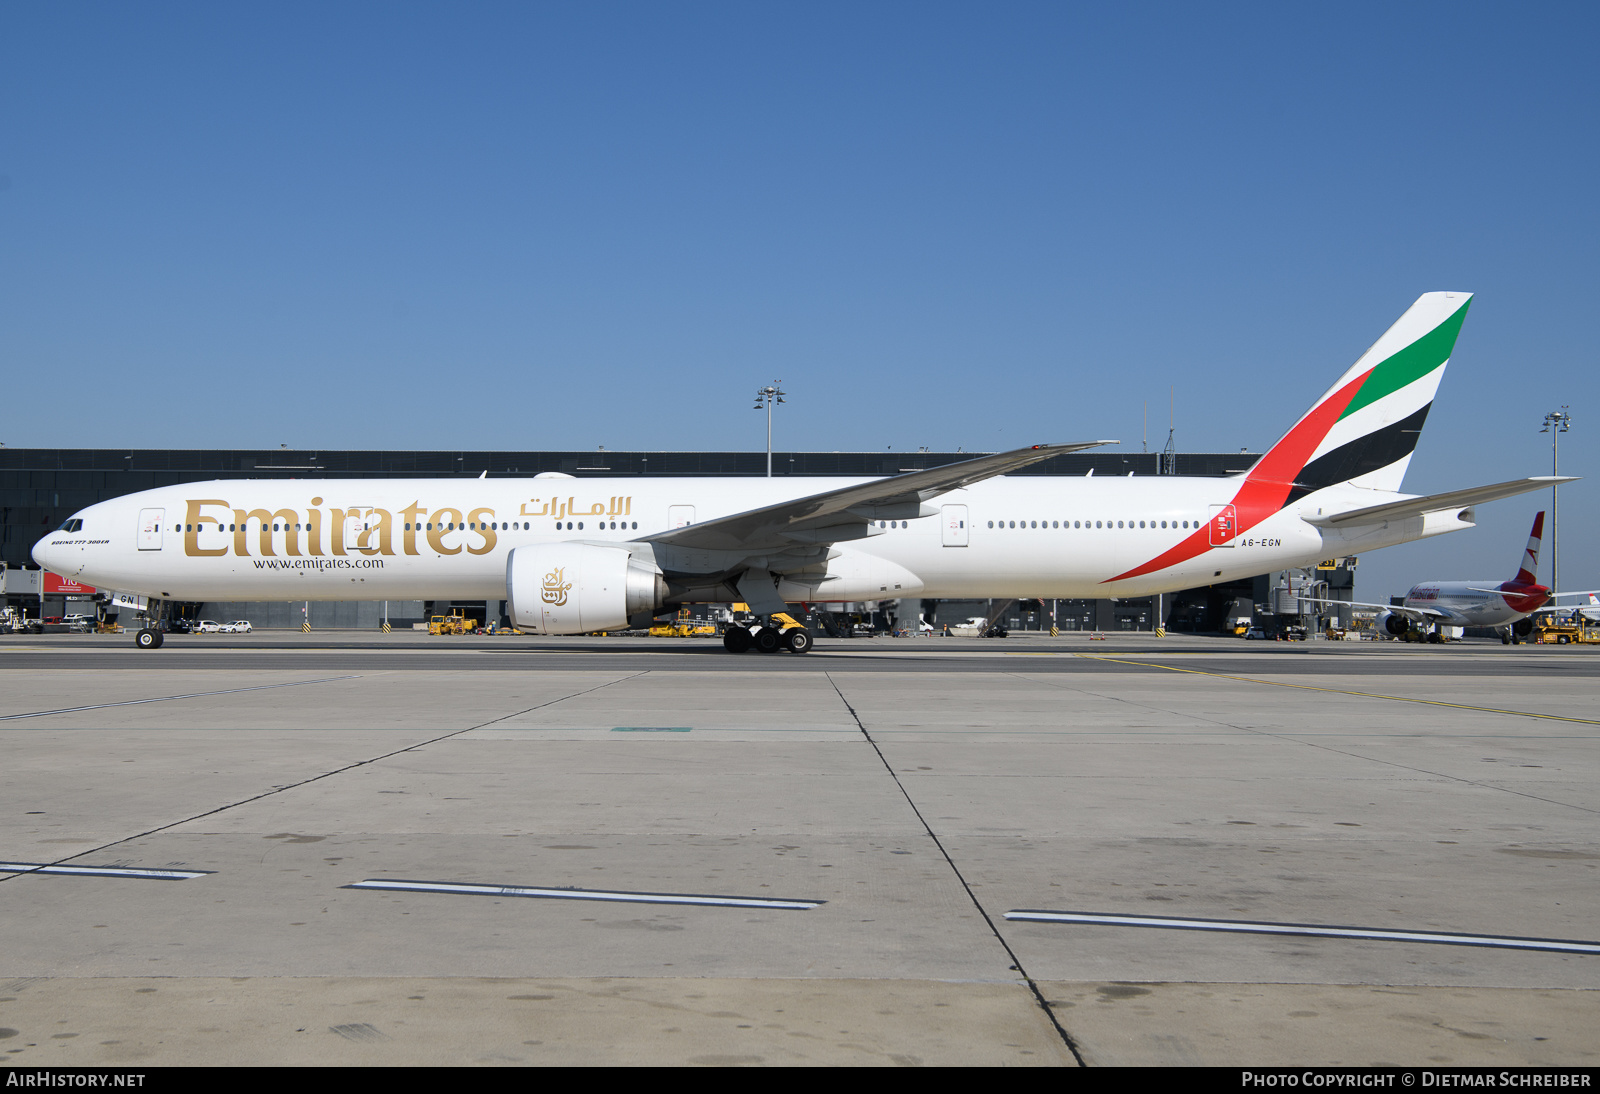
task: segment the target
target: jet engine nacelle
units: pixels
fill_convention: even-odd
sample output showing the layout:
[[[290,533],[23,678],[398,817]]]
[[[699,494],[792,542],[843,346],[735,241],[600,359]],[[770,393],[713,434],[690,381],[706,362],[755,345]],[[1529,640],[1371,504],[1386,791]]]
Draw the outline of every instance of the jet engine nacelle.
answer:
[[[1526,617],[1513,623],[1511,628],[1513,633],[1520,638],[1528,638],[1532,633],[1535,625],[1532,617]]]
[[[1383,611],[1377,616],[1376,625],[1378,630],[1393,637],[1401,637],[1411,629],[1411,621],[1406,616],[1388,611]]]
[[[507,561],[507,609],[516,628],[538,634],[578,634],[625,627],[631,616],[659,608],[667,592],[660,572],[636,559],[628,548],[578,543],[557,543],[513,548]]]

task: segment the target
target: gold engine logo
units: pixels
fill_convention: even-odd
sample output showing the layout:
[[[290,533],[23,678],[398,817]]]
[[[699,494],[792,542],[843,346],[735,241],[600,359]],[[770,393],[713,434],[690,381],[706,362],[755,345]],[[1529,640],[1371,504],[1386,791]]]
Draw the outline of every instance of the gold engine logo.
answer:
[[[542,598],[544,602],[557,606],[564,606],[567,600],[567,594],[573,584],[564,582],[564,568],[556,568],[544,576],[542,584]]]

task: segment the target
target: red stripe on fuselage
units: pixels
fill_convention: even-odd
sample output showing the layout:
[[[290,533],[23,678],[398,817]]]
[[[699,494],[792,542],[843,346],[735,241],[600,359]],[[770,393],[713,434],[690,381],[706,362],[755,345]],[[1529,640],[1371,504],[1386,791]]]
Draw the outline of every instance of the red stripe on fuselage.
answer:
[[[1235,537],[1281,510],[1298,475],[1369,376],[1368,370],[1319,404],[1258,462],[1232,500],[1237,512]],[[1172,548],[1152,560],[1101,583],[1128,579],[1161,570],[1199,556],[1211,548],[1208,524]]]

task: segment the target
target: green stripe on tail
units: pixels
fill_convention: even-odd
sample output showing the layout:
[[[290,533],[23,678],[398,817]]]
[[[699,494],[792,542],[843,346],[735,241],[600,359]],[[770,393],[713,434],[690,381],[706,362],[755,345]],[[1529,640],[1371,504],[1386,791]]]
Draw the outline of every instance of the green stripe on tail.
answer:
[[[1342,419],[1419,379],[1445,364],[1449,359],[1471,301],[1470,297],[1465,304],[1435,328],[1374,367],[1361,387],[1341,415]]]

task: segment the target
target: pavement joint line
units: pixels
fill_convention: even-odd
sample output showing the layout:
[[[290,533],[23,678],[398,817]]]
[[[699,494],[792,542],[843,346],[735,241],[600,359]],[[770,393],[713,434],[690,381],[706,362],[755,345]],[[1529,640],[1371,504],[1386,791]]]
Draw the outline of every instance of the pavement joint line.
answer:
[[[103,845],[76,853],[46,865],[57,866],[69,863],[73,860],[205,818],[340,774],[459,736],[477,729],[482,729],[502,721],[600,690],[613,684],[647,675],[652,670],[643,670],[602,683],[483,723],[447,733],[412,745],[348,764],[292,783],[274,787],[261,793],[109,842]],[[24,874],[12,874],[0,879],[1,883]]]
[[[0,722],[119,707],[194,698],[207,697],[278,688],[345,681],[362,678],[359,674],[338,677],[297,681],[197,693],[193,693],[89,705],[38,712],[0,716]]]
[[[505,886],[482,884],[438,882],[391,879],[368,879],[342,887],[347,889],[439,893],[457,895],[481,895],[649,904],[661,905],[808,910],[824,904],[825,900],[803,900],[699,894],[679,894],[597,890],[555,887]]]
[[[1078,1046],[1049,1004],[1037,982],[1025,969],[1020,958],[1006,940],[994,920],[979,900],[959,868],[912,798],[902,781],[863,722],[830,673],[825,673],[826,677],[902,795],[915,816],[953,873],[977,912],[1011,961],[1011,968],[1021,977],[1045,1015],[1080,1068],[1087,1065]]]
[[[1208,676],[1215,678],[1273,686],[1402,702],[1505,715],[1600,726],[1600,720],[1488,707],[1442,701],[1305,685],[1208,671],[1200,669],[1157,664],[1152,662],[1137,662],[1090,653],[1076,653],[1079,658],[1125,664],[1145,665],[1173,672]]]
[[[1003,914],[1008,921],[1043,922],[1218,932],[1339,938],[1343,939],[1388,941],[1600,955],[1600,942],[1594,941],[1419,931],[1385,928],[1365,928],[1333,925],[1147,916],[1036,910],[1012,910]]]

